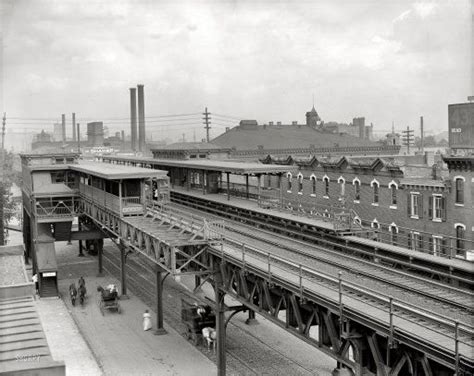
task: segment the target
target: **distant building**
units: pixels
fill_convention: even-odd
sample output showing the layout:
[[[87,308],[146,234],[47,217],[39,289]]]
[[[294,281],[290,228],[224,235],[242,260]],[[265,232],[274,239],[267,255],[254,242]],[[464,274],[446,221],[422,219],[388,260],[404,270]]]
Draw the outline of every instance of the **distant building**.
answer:
[[[294,155],[348,155],[362,155],[399,154],[400,145],[385,145],[380,142],[371,141],[373,126],[365,127],[365,118],[354,118],[356,125],[351,127],[352,136],[344,132],[333,132],[326,129],[317,112],[314,108],[306,114],[306,124],[299,124],[295,121],[290,124],[282,124],[281,122],[259,125],[256,120],[242,120],[238,126],[228,130],[223,134],[213,139],[212,143],[222,148],[231,149],[230,157],[234,158],[257,159],[269,154],[277,156]],[[358,130],[363,137],[357,137],[354,128]]]
[[[87,123],[87,145],[93,147],[99,146],[103,146],[104,142],[104,131],[103,122],[90,122],[92,123]]]
[[[51,141],[63,141],[62,124],[60,123],[55,123],[53,126],[53,140]]]
[[[221,147],[212,143],[200,142],[182,142],[180,143],[175,143],[164,146],[152,147],[151,150],[154,159],[229,159],[231,149]]]

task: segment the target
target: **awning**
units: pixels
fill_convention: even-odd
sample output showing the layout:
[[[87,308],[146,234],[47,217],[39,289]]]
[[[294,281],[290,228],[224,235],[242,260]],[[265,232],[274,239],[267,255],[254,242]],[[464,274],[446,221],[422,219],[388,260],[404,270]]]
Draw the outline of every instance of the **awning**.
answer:
[[[38,272],[42,272],[57,271],[58,269],[56,258],[54,242],[47,242],[43,243],[37,243],[36,248],[36,252]]]

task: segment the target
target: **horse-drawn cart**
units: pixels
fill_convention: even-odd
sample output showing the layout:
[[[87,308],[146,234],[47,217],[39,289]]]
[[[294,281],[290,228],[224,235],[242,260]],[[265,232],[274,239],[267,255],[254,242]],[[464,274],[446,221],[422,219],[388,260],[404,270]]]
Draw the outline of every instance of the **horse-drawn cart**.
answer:
[[[105,311],[106,310],[114,310],[118,313],[121,313],[121,310],[117,291],[115,290],[104,289],[100,286],[97,288],[100,293],[100,298],[98,302],[100,311],[103,316]]]
[[[181,316],[187,330],[185,334],[188,340],[190,340],[195,346],[203,339],[202,330],[205,328],[215,328],[216,322],[216,317],[209,305],[198,305],[182,299],[181,302]]]

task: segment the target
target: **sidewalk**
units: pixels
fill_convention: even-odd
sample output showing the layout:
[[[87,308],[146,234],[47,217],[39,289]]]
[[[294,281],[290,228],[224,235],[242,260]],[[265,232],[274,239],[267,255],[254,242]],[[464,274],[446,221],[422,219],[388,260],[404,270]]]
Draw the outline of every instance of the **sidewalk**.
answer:
[[[217,373],[216,366],[176,331],[165,324],[167,335],[155,336],[153,330],[144,332],[142,326],[142,315],[148,307],[133,295],[129,293],[129,299],[120,299],[121,313],[106,310],[103,317],[98,306],[99,294],[96,287],[113,283],[120,287],[119,282],[112,277],[96,277],[86,276],[87,298],[84,306],[80,306],[77,301],[74,308],[68,298],[64,300],[84,338],[92,349],[105,375],[213,375]],[[63,297],[67,297],[69,283],[77,282],[76,278],[59,280],[59,289]],[[153,328],[156,328],[156,315],[152,312]]]
[[[36,306],[41,322],[53,359],[57,361],[64,361],[66,368],[66,376],[99,376],[103,374],[90,349],[82,337],[67,308],[61,299],[50,298],[36,299]]]

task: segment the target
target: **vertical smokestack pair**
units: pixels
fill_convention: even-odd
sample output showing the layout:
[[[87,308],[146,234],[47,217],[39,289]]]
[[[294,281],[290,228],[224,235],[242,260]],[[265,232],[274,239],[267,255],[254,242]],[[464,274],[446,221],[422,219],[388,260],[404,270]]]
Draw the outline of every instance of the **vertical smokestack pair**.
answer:
[[[145,119],[144,96],[144,85],[137,85],[138,91],[138,141],[137,138],[137,97],[135,88],[130,88],[131,117],[131,147],[133,151],[137,151],[144,152],[146,147],[145,142]]]

